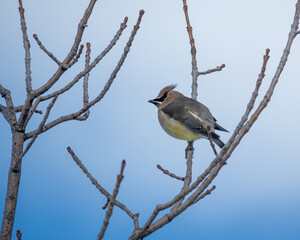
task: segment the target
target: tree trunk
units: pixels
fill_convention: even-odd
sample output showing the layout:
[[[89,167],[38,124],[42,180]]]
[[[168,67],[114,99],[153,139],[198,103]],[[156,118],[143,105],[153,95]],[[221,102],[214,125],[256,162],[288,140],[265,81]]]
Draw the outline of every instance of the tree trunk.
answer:
[[[13,130],[12,133],[13,137],[12,138],[12,147],[11,162],[8,175],[7,191],[6,196],[5,206],[3,216],[2,225],[1,229],[0,240],[10,240],[11,238],[14,223],[16,206],[17,202],[18,193],[21,174],[21,160],[18,160],[22,153],[23,149],[24,133]]]

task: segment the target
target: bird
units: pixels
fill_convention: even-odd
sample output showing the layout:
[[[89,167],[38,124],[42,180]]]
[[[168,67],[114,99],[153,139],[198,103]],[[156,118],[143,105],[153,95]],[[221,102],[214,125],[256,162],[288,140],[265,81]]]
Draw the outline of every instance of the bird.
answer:
[[[219,135],[214,132],[217,130],[227,132],[227,130],[219,125],[207,107],[201,103],[191,98],[185,96],[179,92],[172,90],[178,85],[173,84],[163,88],[155,99],[150,100],[147,102],[154,104],[158,109],[158,119],[161,126],[167,134],[175,138],[185,140],[190,142],[200,138],[209,138],[209,131],[210,129],[212,141],[221,148],[225,145],[220,139]]]

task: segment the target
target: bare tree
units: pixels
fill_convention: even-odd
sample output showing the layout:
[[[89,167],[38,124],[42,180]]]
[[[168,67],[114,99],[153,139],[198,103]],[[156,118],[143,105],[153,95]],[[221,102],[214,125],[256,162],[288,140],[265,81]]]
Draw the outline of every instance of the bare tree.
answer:
[[[86,25],[96,1],[91,0],[79,25],[73,45],[70,51],[61,63],[41,42],[36,35],[33,36],[42,50],[58,65],[58,69],[50,79],[40,88],[33,90],[31,82],[30,46],[27,34],[23,7],[21,0],[19,0],[19,7],[25,53],[26,85],[27,97],[25,103],[20,106],[14,106],[10,91],[0,85],[0,92],[6,103],[5,107],[0,104],[0,110],[4,117],[10,125],[13,136],[11,162],[8,179],[8,184],[0,238],[2,240],[11,238],[13,223],[17,200],[20,179],[22,158],[30,148],[38,136],[44,132],[65,121],[74,120],[84,121],[89,117],[89,108],[101,100],[109,88],[126,57],[138,28],[144,11],[140,11],[139,17],[117,66],[108,80],[104,88],[97,97],[90,101],[88,97],[88,74],[99,62],[114,45],[121,35],[126,26],[127,18],[125,18],[114,38],[104,51],[90,63],[90,44],[87,45],[84,70],[64,87],[57,91],[50,92],[52,87],[68,69],[74,65],[80,58],[83,46],[79,46]],[[75,154],[69,146],[68,150],[73,159],[95,186],[107,199],[104,209],[107,209],[105,218],[99,232],[98,239],[103,238],[115,205],[122,210],[132,219],[134,229],[129,239],[141,239],[153,233],[167,224],[187,209],[211,193],[216,187],[210,185],[245,135],[251,128],[261,113],[266,107],[272,96],[274,90],[287,61],[293,41],[300,32],[298,29],[300,13],[300,0],[297,0],[296,9],[287,43],[274,76],[263,98],[258,107],[254,109],[254,104],[264,77],[270,51],[268,48],[263,58],[262,66],[251,97],[244,113],[230,138],[219,154],[210,140],[211,146],[216,156],[205,170],[192,182],[192,171],[193,143],[189,144],[186,150],[186,175],[182,177],[170,172],[159,165],[156,166],[165,174],[175,179],[184,182],[181,191],[168,202],[161,204],[157,204],[145,223],[140,223],[139,214],[129,209],[126,205],[117,200],[117,196],[123,176],[125,161],[122,162],[121,169],[112,195],[101,186]],[[46,124],[49,115],[58,97],[74,86],[83,77],[83,106],[76,112],[58,118]],[[192,98],[197,99],[197,81],[199,76],[223,70],[224,64],[212,69],[199,72],[196,57],[196,47],[189,18],[186,0],[183,0],[183,6],[191,48],[192,66]],[[26,133],[26,126],[35,113],[42,114],[38,108],[39,102],[51,100],[42,120],[35,130]],[[163,211],[167,211],[165,215],[157,217]],[[23,235],[18,231],[18,240]],[[18,119],[16,112],[20,112]],[[28,141],[27,145],[23,144]]]
[[[216,156],[202,174],[198,176],[194,182],[192,182],[192,161],[194,150],[193,143],[188,143],[186,150],[186,173],[184,177],[181,177],[164,169],[161,165],[157,165],[157,168],[167,175],[173,178],[183,182],[183,186],[180,192],[169,201],[162,204],[157,204],[151,215],[145,223],[141,225],[139,219],[139,213],[134,213],[126,207],[126,205],[116,200],[116,194],[111,195],[103,188],[89,172],[71,149],[67,149],[76,163],[96,187],[107,199],[107,203],[105,207],[111,202],[110,207],[116,206],[123,210],[132,220],[134,229],[129,239],[134,240],[142,239],[169,223],[188,208],[201,200],[212,192],[217,187],[210,185],[221,169],[227,162],[231,155],[245,135],[251,128],[271,99],[274,90],[287,61],[293,41],[300,32],[298,29],[300,13],[300,0],[297,0],[295,13],[286,45],[276,71],[262,100],[257,108],[253,109],[262,82],[264,78],[267,65],[269,58],[270,49],[266,49],[259,75],[251,97],[246,107],[245,112],[240,121],[237,125],[231,137],[218,154],[211,139],[210,129],[207,129],[210,142],[212,149]],[[212,73],[221,70],[225,67],[225,63],[215,68],[199,72],[196,57],[196,48],[188,13],[188,8],[185,0],[183,0],[183,8],[187,25],[187,31],[189,36],[191,48],[192,66],[192,98],[197,99],[197,81],[199,76]],[[169,212],[158,218],[158,215],[164,210]],[[101,232],[106,229],[107,225],[105,222],[101,229]],[[106,214],[106,223],[111,215]]]
[[[96,0],[91,0],[85,11],[83,16],[79,23],[73,44],[70,49],[64,60],[61,61],[44,46],[36,34],[33,37],[39,46],[57,65],[57,69],[54,73],[43,85],[36,89],[32,88],[31,59],[30,42],[27,32],[27,28],[22,0],[18,0],[21,28],[25,53],[25,80],[27,97],[23,105],[19,106],[15,106],[10,91],[0,84],[0,94],[5,100],[6,105],[0,105],[0,111],[10,126],[12,134],[12,146],[11,161],[9,169],[6,196],[5,204],[2,222],[0,239],[3,240],[11,239],[17,203],[22,166],[22,159],[31,147],[39,135],[64,122],[72,120],[85,121],[89,116],[89,109],[103,98],[109,89],[126,58],[139,27],[144,11],[141,10],[136,24],[133,29],[122,54],[118,62],[107,81],[101,92],[93,99],[89,101],[88,92],[88,82],[89,74],[114,46],[127,26],[128,17],[125,17],[115,35],[105,49],[92,61],[90,61],[90,43],[86,43],[86,48],[85,65],[82,71],[77,74],[67,85],[58,90],[54,91],[52,87],[58,82],[65,72],[69,70],[79,59],[82,53],[84,47],[81,43],[83,34],[96,3]],[[59,96],[65,93],[73,87],[83,77],[83,105],[75,112],[59,117],[53,121],[47,122],[49,115]],[[35,130],[27,132],[27,128],[28,124],[35,113],[42,114],[42,111],[38,109],[40,102],[50,100],[42,120]],[[111,201],[110,208],[111,209],[114,201]],[[21,238],[20,231],[17,238]],[[18,117],[17,113],[20,113]]]

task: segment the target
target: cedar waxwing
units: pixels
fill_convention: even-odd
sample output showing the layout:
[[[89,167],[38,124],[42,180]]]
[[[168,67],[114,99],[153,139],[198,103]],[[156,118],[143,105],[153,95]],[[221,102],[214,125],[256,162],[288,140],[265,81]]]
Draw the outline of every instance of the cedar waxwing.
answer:
[[[160,124],[165,131],[170,135],[175,138],[184,140],[188,141],[192,141],[201,138],[208,138],[208,132],[207,127],[210,126],[211,132],[212,141],[216,144],[221,148],[225,145],[220,139],[219,140],[220,136],[213,132],[215,131],[213,130],[228,131],[216,123],[216,119],[212,115],[208,108],[199,102],[193,99],[187,97],[176,91],[172,91],[177,85],[171,85],[162,89],[159,93],[157,97],[149,102],[154,104],[158,109],[158,117]]]

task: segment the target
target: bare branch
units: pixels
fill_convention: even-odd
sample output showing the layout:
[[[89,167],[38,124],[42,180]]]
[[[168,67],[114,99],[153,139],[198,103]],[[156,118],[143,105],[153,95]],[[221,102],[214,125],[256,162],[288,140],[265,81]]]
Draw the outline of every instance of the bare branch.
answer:
[[[140,230],[139,237],[143,237],[147,236],[158,229],[165,225],[171,221],[177,216],[190,206],[193,205],[196,200],[200,194],[202,192],[207,188],[207,184],[212,181],[212,179],[216,176],[219,171],[221,167],[217,166],[209,177],[203,182],[202,187],[197,189],[198,190],[191,195],[185,202],[176,208],[176,210],[169,213],[165,215],[155,222],[145,231]],[[135,239],[139,239],[137,238],[132,238]],[[223,165],[219,164],[219,166]]]
[[[85,28],[87,25],[88,20],[92,12],[94,7],[97,0],[91,0],[85,12],[83,17],[78,25],[78,27],[74,42],[72,47],[68,55],[64,61],[63,62],[67,64],[69,64],[72,60],[76,54],[84,32]]]
[[[31,107],[28,112],[27,118],[25,120],[23,126],[24,124],[24,128],[26,127],[33,114],[33,113],[37,111],[36,109],[39,104],[41,100],[41,99],[40,95],[39,97],[37,97],[34,103]],[[55,97],[55,96],[56,95],[52,96]],[[24,107],[24,106],[25,105],[21,106]],[[58,96],[57,94],[56,96]]]
[[[73,87],[79,80],[93,69],[99,62],[109,51],[115,44],[116,42],[119,38],[122,33],[122,32],[126,27],[126,23],[128,18],[126,17],[121,25],[121,26],[117,33],[106,49],[103,50],[101,54],[97,57],[87,69],[81,72],[69,83],[66,86],[59,90],[45,96],[41,96],[37,97],[37,100],[36,100],[34,105],[31,105],[32,99],[33,98],[27,98],[25,104],[23,105],[27,108],[26,109],[22,111],[21,115],[18,122],[20,126],[22,123],[25,127],[27,125],[33,113],[37,107],[40,102],[40,101],[44,101],[49,99],[52,98],[57,95],[58,96]],[[78,119],[81,120],[86,120],[84,119]],[[27,113],[27,118],[26,116]]]
[[[245,125],[244,125],[247,120],[250,113],[254,106],[255,101],[258,95],[258,92],[261,85],[263,79],[265,75],[266,66],[270,56],[269,55],[270,49],[266,49],[266,53],[263,58],[263,62],[260,74],[259,75],[258,79],[257,79],[255,88],[252,94],[252,96],[248,104],[245,112],[239,123],[234,131],[233,135],[231,137],[224,147],[224,149],[226,149],[230,146],[232,146],[232,144],[235,140],[237,135],[238,135],[241,130]]]
[[[192,160],[194,152],[193,143],[193,141],[189,142],[188,141],[188,145],[185,150],[186,160],[187,169],[186,170],[186,174],[184,178],[184,184],[181,190],[181,193],[185,191],[189,186],[191,184],[192,178]],[[181,199],[178,200],[171,210],[171,211],[175,211],[181,204],[185,196],[184,194]]]
[[[37,89],[32,91],[32,95],[31,98],[33,98],[37,97],[41,95],[47,91],[53,86],[66,70],[67,70],[68,66],[75,56],[78,50],[79,45],[81,41],[83,33],[87,24],[87,22],[92,12],[94,7],[97,0],[91,0],[83,16],[78,25],[77,33],[76,34],[73,45],[72,46],[70,51],[67,56],[54,74],[44,85]]]
[[[169,176],[178,180],[184,181],[184,177],[180,177],[176,175],[161,167],[162,166],[158,164],[157,167],[157,168],[163,172],[165,174]]]
[[[87,73],[86,75],[85,73],[83,84],[83,104],[84,106],[88,104],[89,99],[88,92],[88,83],[89,73]],[[87,43],[86,45],[87,49],[86,54],[85,66],[85,70],[87,70],[89,66],[90,62],[90,54],[91,52],[90,43]]]
[[[187,156],[186,154],[187,162],[186,161],[187,166],[186,175],[184,179],[184,184],[182,188],[180,193],[171,201],[163,205],[157,205],[155,209],[141,230],[141,232],[146,232],[147,230],[151,225],[159,213],[159,212],[172,206],[174,207],[170,210],[173,212],[180,206],[183,200],[183,198],[187,195],[183,193],[186,192],[191,182],[192,174],[192,159],[194,150],[193,146],[193,142],[188,142],[188,145],[186,149]]]
[[[88,90],[88,86],[89,72],[86,75],[85,73],[83,84],[83,106],[86,106],[88,104],[89,100]],[[89,67],[90,61],[90,51],[91,53],[90,43],[87,43],[86,46],[87,47],[85,59],[85,69],[86,71]],[[80,116],[76,119],[81,120],[86,120],[89,116],[90,113],[89,108],[84,114],[83,116]],[[78,119],[81,118],[83,119]]]
[[[257,119],[258,117],[267,105],[269,101],[270,101],[281,74],[287,61],[293,41],[295,38],[297,30],[299,26],[300,8],[300,0],[298,0],[294,17],[294,20],[291,26],[291,31],[290,31],[287,43],[274,76],[270,85],[263,99],[255,111],[252,115],[249,120],[241,129],[238,135],[234,140],[230,146],[228,150],[224,156],[224,162],[228,159],[233,151],[240,142],[244,135],[249,131],[251,127]],[[263,64],[262,70],[259,76],[260,78],[264,78],[265,64]],[[267,48],[266,52],[267,52],[263,62],[267,62],[268,58],[268,54],[269,50]]]
[[[32,90],[31,77],[31,66],[30,47],[30,43],[28,38],[27,31],[26,23],[24,13],[25,11],[23,7],[22,0],[19,0],[19,5],[20,21],[23,38],[23,44],[25,51],[25,71],[26,79],[25,77],[26,87],[27,93],[28,93]]]
[[[43,44],[42,44],[37,35],[38,34],[33,34],[33,38],[34,38],[41,49],[55,62],[56,62],[57,65],[61,65],[61,63],[51,52],[47,50]]]
[[[220,65],[222,66],[217,66],[216,68],[210,69],[203,72],[198,72],[198,76],[201,75],[206,75],[217,71],[221,71],[225,66],[225,64]]]
[[[213,143],[211,133],[211,127],[209,126],[207,126],[208,138],[210,142],[211,147],[212,147],[214,153],[217,157],[218,154],[216,150],[215,145]]]
[[[8,123],[9,123],[11,127],[15,126],[15,125],[17,121],[13,103],[11,96],[11,92],[8,89],[4,88],[0,83],[0,92],[1,96],[5,99],[6,103],[6,107],[3,106],[2,109],[1,113],[2,112],[4,117]]]
[[[145,224],[143,228],[138,230],[132,234],[132,238],[128,238],[131,239],[138,239],[137,235],[138,236],[145,236],[151,234],[145,234],[150,231],[149,229],[151,226],[151,233],[159,228],[152,229],[152,223],[155,219],[159,213],[161,211],[169,208],[174,205],[174,206],[171,210],[170,214],[175,217],[174,214],[179,214],[183,211],[181,203],[184,197],[196,188],[197,188],[200,183],[209,175],[219,162],[220,167],[223,163],[223,161],[220,162],[221,157],[224,152],[223,148],[216,158],[215,158],[207,169],[189,186],[183,190],[170,201],[164,204],[161,204],[157,205],[153,212]],[[195,196],[194,194],[194,199],[188,201],[190,207],[193,203],[196,199],[201,193],[199,190],[198,192]],[[202,187],[211,184],[206,181],[204,186],[203,184]],[[159,219],[156,224],[161,224],[159,223],[163,220]],[[161,228],[164,225],[160,225]],[[203,192],[205,189],[204,187]],[[163,223],[166,224],[167,222]]]
[[[25,155],[32,145],[38,136],[42,131],[42,129],[45,124],[45,123],[49,116],[50,112],[56,101],[58,96],[55,96],[49,104],[47,108],[46,112],[43,118],[38,127],[36,132],[30,141],[26,146],[26,147],[21,156],[20,159],[22,159],[24,155]]]
[[[67,121],[71,120],[75,120],[85,112],[91,107],[101,100],[109,89],[126,58],[131,46],[140,24],[144,11],[142,10],[141,9],[137,23],[134,27],[127,43],[124,49],[124,51],[117,65],[113,71],[110,77],[105,85],[103,89],[98,96],[78,111],[61,117],[45,125],[42,131],[43,132],[44,132],[61,123]],[[27,139],[32,137],[37,130],[35,130],[31,132],[26,134],[25,138]],[[79,119],[77,120],[81,120],[83,119]]]
[[[183,8],[185,16],[187,26],[187,30],[190,42],[191,49],[192,65],[192,70],[191,74],[192,76],[192,91],[191,95],[194,100],[198,99],[197,98],[197,87],[198,69],[197,65],[196,52],[195,41],[193,37],[192,29],[189,18],[188,11],[188,7],[186,1],[187,0],[183,0]],[[187,162],[186,161],[187,166],[186,175],[184,179],[184,184],[180,192],[184,192],[189,186],[191,182],[192,176],[192,168],[193,146],[193,142],[188,142],[188,145],[185,151]],[[184,197],[183,195],[182,197],[173,207],[171,211],[175,211],[182,202]]]
[[[186,164],[187,166],[186,175],[184,179],[184,185],[181,191],[183,191],[190,185],[192,178],[192,160],[194,152],[193,143],[194,142],[188,142],[188,145],[186,149],[186,160],[187,158]]]
[[[186,20],[187,26],[187,30],[190,41],[191,48],[192,64],[192,74],[191,72],[192,78],[192,95],[191,93],[192,98],[196,100],[198,95],[197,90],[198,85],[197,82],[198,74],[198,70],[196,56],[196,52],[195,41],[193,37],[192,29],[189,18],[188,11],[188,7],[186,3],[186,0],[183,0],[183,8]]]
[[[134,230],[140,229],[139,228],[139,223],[138,216],[139,218],[139,213],[135,214],[134,214],[133,218],[134,222]]]
[[[81,72],[69,83],[66,86],[59,90],[45,96],[42,96],[40,100],[41,101],[43,101],[53,97],[55,95],[59,95],[67,91],[74,86],[77,82],[94,68],[112,48],[116,43],[119,39],[122,34],[123,30],[128,26],[126,24],[129,18],[125,17],[123,23],[122,22],[119,29],[113,38],[110,42],[108,46],[98,55],[90,65],[87,69],[86,67],[85,70]]]
[[[194,204],[198,202],[198,201],[202,199],[206,196],[211,194],[211,193],[216,187],[214,184],[211,189],[209,189],[204,193],[198,197],[198,198],[194,203]]]
[[[79,49],[76,55],[72,61],[68,66],[68,68],[71,68],[79,59],[82,53],[82,51],[84,47],[84,46],[85,45],[81,44]]]
[[[11,168],[15,169],[18,169],[18,167],[22,159],[33,144],[38,136],[41,132],[43,127],[44,126],[47,119],[53,106],[57,99],[57,96],[55,96],[49,104],[47,108],[46,112],[42,120],[39,125],[35,134],[30,141],[26,146],[26,147],[24,150],[16,160],[14,166]]]
[[[97,181],[89,172],[84,165],[80,160],[75,154],[69,146],[67,149],[73,159],[76,163],[81,169],[84,173],[90,180],[95,187],[105,196],[111,201],[112,201],[112,195],[109,194]],[[123,204],[116,200],[115,203],[116,207],[117,206],[125,212],[130,218],[134,219],[134,214]]]
[[[114,189],[112,198],[110,202],[109,206],[106,212],[106,216],[103,223],[102,227],[99,234],[97,238],[97,240],[101,240],[104,236],[106,230],[109,223],[109,220],[112,214],[113,209],[115,202],[116,197],[119,191],[120,185],[120,184],[123,179],[124,178],[123,173],[125,166],[125,160],[123,160],[122,163],[120,173],[117,178],[117,182]]]
[[[21,112],[24,106],[22,105],[15,107],[14,110],[16,113],[19,112]],[[42,114],[42,111],[40,110],[34,110],[35,113]]]

